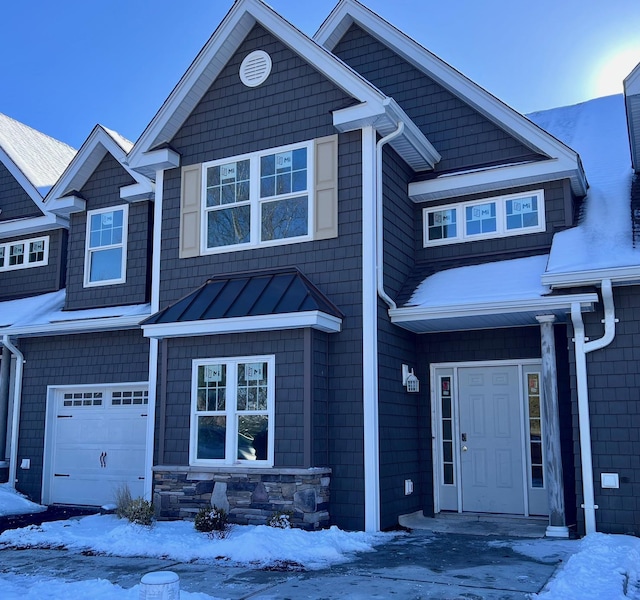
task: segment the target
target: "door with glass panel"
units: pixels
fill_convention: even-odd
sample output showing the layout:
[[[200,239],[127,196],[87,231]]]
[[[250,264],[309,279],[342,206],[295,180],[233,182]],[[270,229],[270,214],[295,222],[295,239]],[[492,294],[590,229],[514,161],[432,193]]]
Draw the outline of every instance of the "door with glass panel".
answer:
[[[548,513],[544,485],[540,404],[540,380],[539,365],[524,363],[518,364],[502,363],[469,365],[433,368],[433,397],[436,510],[526,515]]]

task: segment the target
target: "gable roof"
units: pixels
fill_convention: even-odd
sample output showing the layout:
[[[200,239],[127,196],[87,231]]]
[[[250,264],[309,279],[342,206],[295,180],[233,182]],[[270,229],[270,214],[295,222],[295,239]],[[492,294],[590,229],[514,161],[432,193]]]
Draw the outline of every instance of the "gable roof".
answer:
[[[129,161],[133,168],[153,178],[157,166],[177,166],[177,157],[170,155],[165,148],[217,77],[253,27],[259,24],[302,57],[334,84],[357,100],[359,104],[334,113],[334,123],[340,131],[348,131],[368,125],[373,125],[382,136],[395,130],[400,122],[404,123],[405,131],[390,143],[416,171],[430,169],[441,159],[438,152],[398,105],[346,64],[292,25],[261,0],[237,0],[223,20],[138,140],[130,154]],[[157,150],[157,159],[152,153]]]
[[[42,200],[72,159],[76,152],[73,148],[5,115],[0,112],[0,161],[23,189],[41,213],[39,216],[7,220],[0,222],[0,238],[41,232],[47,230],[68,226],[67,222],[48,212]]]
[[[76,152],[73,148],[5,115],[0,112],[0,159],[22,185],[29,194],[34,188],[37,194],[36,199],[42,199],[57,180],[72,159]],[[29,185],[24,185],[25,180]]]
[[[549,161],[535,162],[502,175],[499,168],[479,170],[473,174],[464,173],[459,181],[454,174],[412,184],[410,195],[416,200],[433,200],[446,196],[454,188],[469,193],[492,189],[492,179],[499,178],[501,186],[521,184],[531,177],[533,182],[540,181],[542,177],[549,179],[549,172],[557,172],[557,178],[569,177],[574,193],[579,196],[586,194],[587,184],[577,153],[479,86],[372,11],[356,0],[340,0],[313,38],[329,50],[333,50],[343,36],[354,23],[387,46],[409,63],[468,104],[485,117],[535,152],[548,157]],[[541,167],[545,170],[544,176],[537,172]]]
[[[145,334],[150,337],[167,337],[191,335],[204,335],[244,331],[312,327],[325,331],[338,331],[344,314],[296,268],[279,269],[237,273],[213,277],[191,293],[155,314],[142,323]]]
[[[115,132],[100,125],[96,125],[58,181],[47,196],[45,202],[45,207],[52,212],[61,216],[67,216],[71,213],[85,210],[85,201],[75,193],[81,189],[103,159],[109,152],[134,179],[136,183],[121,189],[121,198],[131,201],[149,199],[153,197],[154,188],[152,183],[141,174],[130,169],[126,163],[127,152],[132,149],[133,143]]]

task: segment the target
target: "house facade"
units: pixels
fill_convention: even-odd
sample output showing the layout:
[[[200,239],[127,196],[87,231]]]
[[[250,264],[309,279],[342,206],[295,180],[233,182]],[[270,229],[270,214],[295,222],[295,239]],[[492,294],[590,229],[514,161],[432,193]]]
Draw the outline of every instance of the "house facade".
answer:
[[[330,525],[373,531],[397,526],[401,515],[471,513],[547,518],[550,537],[589,532],[638,533],[638,363],[635,348],[638,266],[632,231],[632,160],[620,153],[615,190],[592,180],[580,149],[567,146],[553,111],[524,118],[355,0],[340,0],[312,40],[258,0],[237,1],[134,145],[98,125],[40,203],[48,215],[65,223],[58,288],[3,296],[0,315],[30,302],[35,308],[1,323],[4,365],[15,359],[16,367],[2,379],[7,389],[9,477],[19,490],[44,503],[99,505],[110,502],[120,485],[153,500],[158,518],[187,518],[208,504],[225,508],[237,523],[261,523],[277,511],[291,511],[294,524],[309,529]],[[626,113],[620,97],[602,106],[635,132],[639,79],[632,73],[626,83]],[[600,236],[602,206],[626,225]],[[0,219],[12,210],[12,181],[4,177]]]

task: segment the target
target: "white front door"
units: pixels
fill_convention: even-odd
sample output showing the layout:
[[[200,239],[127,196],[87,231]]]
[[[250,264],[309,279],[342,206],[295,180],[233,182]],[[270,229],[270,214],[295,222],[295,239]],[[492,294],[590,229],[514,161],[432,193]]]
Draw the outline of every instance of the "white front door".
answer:
[[[459,386],[462,510],[466,512],[485,512],[515,514],[524,514],[523,458],[518,369],[514,366],[484,367],[460,369],[458,374]]]
[[[45,477],[49,477],[43,500],[49,504],[54,503],[99,506],[114,502],[116,491],[124,486],[128,487],[133,497],[142,496],[144,491],[144,475],[148,397],[146,386],[135,385],[75,388],[54,390],[50,396],[52,420],[50,424],[51,433]]]
[[[435,496],[436,512],[443,510],[449,511],[531,515],[549,514],[543,469],[539,361],[519,361],[521,362],[469,363],[458,365],[438,365],[432,367],[432,399]]]

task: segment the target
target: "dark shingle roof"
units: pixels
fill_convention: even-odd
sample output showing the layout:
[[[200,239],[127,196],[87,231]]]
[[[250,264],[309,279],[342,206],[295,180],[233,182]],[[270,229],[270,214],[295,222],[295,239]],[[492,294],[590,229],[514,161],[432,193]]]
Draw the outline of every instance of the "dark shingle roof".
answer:
[[[204,320],[258,316],[315,311],[319,311],[343,319],[342,312],[296,268],[286,268],[281,270],[258,271],[229,274],[213,277],[191,293],[145,320],[142,325],[163,324]]]

